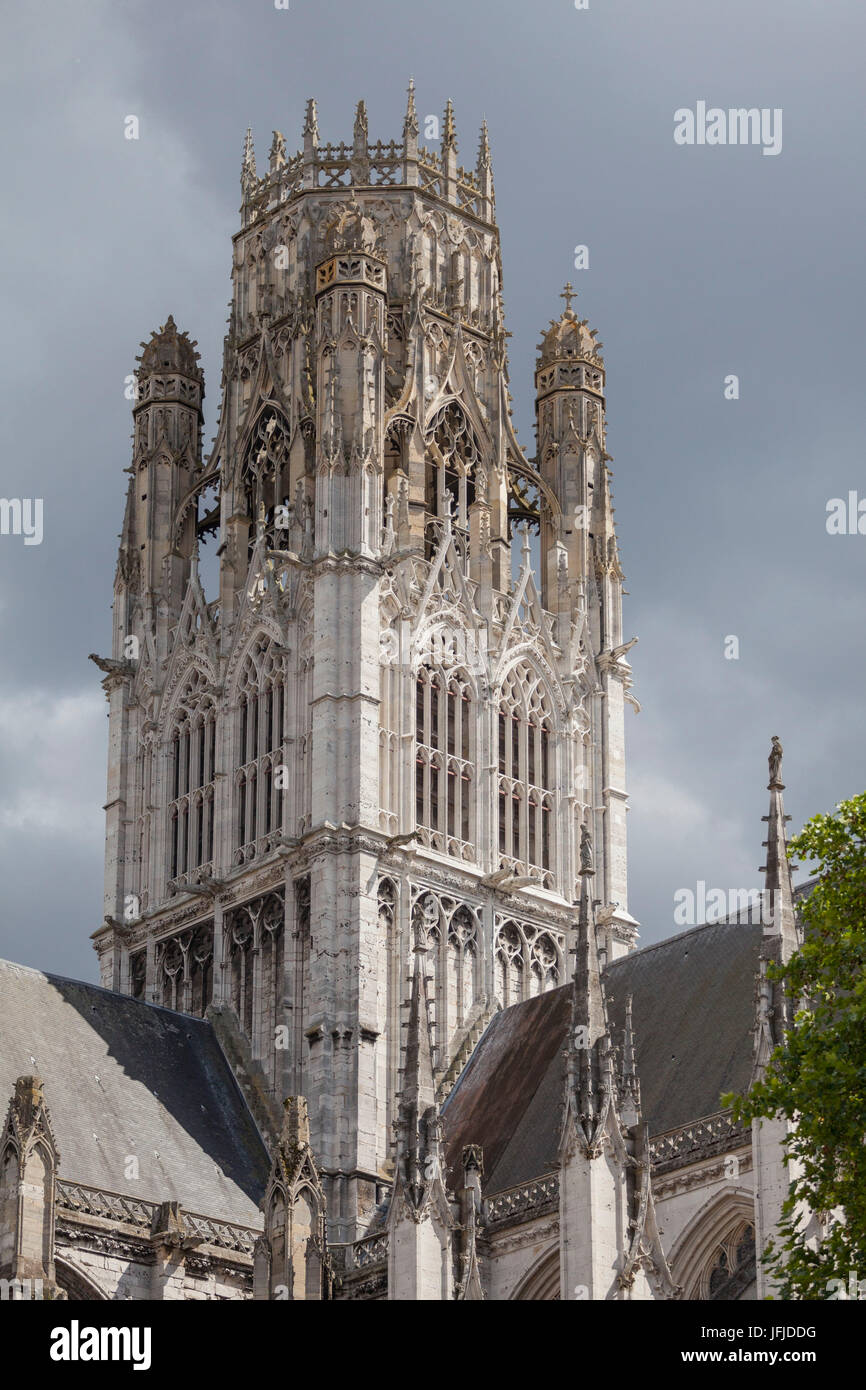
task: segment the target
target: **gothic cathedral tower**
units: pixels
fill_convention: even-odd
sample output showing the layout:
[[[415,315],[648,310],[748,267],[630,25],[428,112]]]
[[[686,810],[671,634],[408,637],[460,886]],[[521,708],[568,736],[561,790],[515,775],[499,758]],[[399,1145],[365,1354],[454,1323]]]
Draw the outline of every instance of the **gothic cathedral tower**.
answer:
[[[566,981],[579,878],[581,825],[594,843],[599,949],[608,960],[632,948],[636,925],[627,912],[624,709],[631,683],[621,625],[622,586],[605,445],[605,371],[596,336],[568,305],[544,336],[536,371],[538,458],[529,461],[512,428],[492,169],[485,127],[474,171],[458,165],[453,109],[447,105],[439,153],[421,148],[412,88],[401,141],[371,142],[361,102],[351,144],[320,143],[314,102],[308,104],[302,151],[290,157],[278,132],[262,177],[247,136],[218,429],[210,455],[201,454],[203,379],[194,346],[169,318],[139,357],[133,457],[115,586],[113,657],[98,659],[111,709],[104,925],[94,934],[104,984],[167,1007],[214,1018],[266,1130],[285,1094],[306,1096],[333,1241],[359,1237],[392,1179],[414,917],[423,917],[429,949],[437,1087],[447,1094],[493,1011]],[[202,580],[212,551],[219,563],[219,594],[207,595]]]

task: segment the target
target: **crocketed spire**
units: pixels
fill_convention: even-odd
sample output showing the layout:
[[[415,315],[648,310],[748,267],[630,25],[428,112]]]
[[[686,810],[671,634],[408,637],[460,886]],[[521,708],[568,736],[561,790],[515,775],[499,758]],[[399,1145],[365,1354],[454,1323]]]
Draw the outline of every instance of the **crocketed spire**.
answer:
[[[571,307],[571,301],[575,294],[570,282],[565,286],[562,296],[566,301],[566,307],[558,320],[551,320],[549,328],[544,335],[538,349],[539,355],[537,366],[541,367],[563,358],[585,360],[599,366],[603,364],[602,350],[603,344],[596,339],[596,331],[590,328],[587,321],[579,319]]]
[[[203,373],[198,364],[201,355],[196,351],[197,341],[191,341],[186,333],[179,331],[170,313],[163,326],[153,332],[150,341],[140,343],[143,350],[139,358],[139,379],[152,373],[175,372],[196,380],[203,380]]]

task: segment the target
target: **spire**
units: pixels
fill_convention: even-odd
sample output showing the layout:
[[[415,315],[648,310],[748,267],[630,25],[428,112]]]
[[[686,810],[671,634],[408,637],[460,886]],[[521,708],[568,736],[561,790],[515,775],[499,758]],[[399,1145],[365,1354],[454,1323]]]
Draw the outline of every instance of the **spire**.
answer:
[[[306,104],[305,119],[303,129],[303,134],[305,138],[310,137],[314,142],[318,142],[317,108],[315,99],[309,98]]]
[[[476,176],[480,195],[479,204],[479,215],[488,220],[492,219],[493,211],[494,195],[491,156],[487,123],[484,119],[481,126],[479,146],[476,170]]]
[[[284,136],[281,131],[274,130],[272,142],[269,153],[269,168],[270,172],[274,172],[286,164],[286,145]]]
[[[640,1088],[635,1059],[635,1043],[632,1012],[632,994],[626,997],[626,1008],[623,1035],[623,1047],[620,1080],[621,1118],[624,1126],[631,1129],[640,1120]]]
[[[633,1021],[632,1011],[633,1005],[633,997],[630,993],[626,999],[626,1007],[623,1040],[623,1055],[621,1077],[624,1087],[632,1085],[637,1079],[635,1063]]]
[[[768,964],[785,964],[798,948],[799,942],[785,827],[790,818],[784,811],[781,772],[783,750],[779,737],[773,734],[769,759],[769,815],[762,818],[768,825],[768,838],[763,844],[767,852],[765,864],[761,869],[765,876],[762,909],[763,928],[756,993],[756,1018],[753,1079],[762,1075],[773,1049],[782,1042],[791,1011],[791,1003],[782,981],[770,979]]]
[[[243,195],[246,199],[254,187],[257,180],[254,147],[251,127],[248,127],[246,132],[241,175],[241,186]]]
[[[460,1275],[454,1295],[458,1301],[484,1301],[477,1245],[482,1208],[483,1150],[478,1145],[465,1145],[462,1152],[463,1186],[461,1205],[462,1235],[460,1258]]]
[[[588,1148],[592,1149],[603,1124],[612,1093],[612,1060],[606,1014],[598,963],[591,881],[595,874],[591,837],[587,826],[582,824],[580,834],[580,887],[572,993],[571,1026],[567,1055],[567,1102],[571,1107],[574,1121]]]
[[[370,173],[370,167],[368,147],[368,120],[365,102],[361,99],[357,105],[353,131],[353,151],[351,165],[351,175],[353,185],[363,185],[369,183]]]
[[[405,139],[411,135],[417,137],[419,130],[419,125],[416,107],[414,78],[410,77],[409,82],[406,115],[404,121],[403,133]]]
[[[477,168],[479,176],[483,170],[491,169],[491,157],[487,121],[483,118],[480,132],[479,149],[477,163]]]
[[[416,108],[414,79],[410,77],[408,91],[407,105],[403,128],[404,148],[403,179],[408,186],[417,186],[418,180],[417,160],[418,156],[418,141],[419,125]]]
[[[446,104],[443,127],[442,142],[441,140],[443,152],[453,148],[456,154],[457,147],[456,130],[453,105],[452,101],[449,97]]]
[[[197,351],[197,340],[190,340],[187,333],[179,331],[172,314],[169,314],[161,328],[153,331],[149,340],[140,344],[142,352],[137,359],[139,383],[151,373],[175,372],[203,384],[203,373],[199,365],[200,355]]]
[[[768,762],[770,777],[767,789],[770,793],[769,815],[762,818],[768,825],[768,839],[762,845],[767,850],[766,863],[761,869],[765,876],[764,909],[765,934],[777,940],[776,954],[781,962],[787,961],[798,946],[791,869],[787,853],[786,823],[791,819],[784,812],[783,796],[784,784],[781,779],[783,749],[779,737],[773,734]]]
[[[319,137],[317,117],[317,109],[315,100],[311,98],[307,100],[303,134],[303,187],[313,187],[315,183],[315,163],[317,158]]]
[[[416,904],[413,923],[414,941],[414,966],[409,1004],[405,1058],[397,1122],[397,1177],[406,1196],[416,1208],[420,1208],[435,1178],[442,1178],[440,1167],[441,1126],[436,1095],[430,1010],[427,989],[426,957],[429,949],[429,933],[437,921],[438,909],[435,899],[428,897]]]

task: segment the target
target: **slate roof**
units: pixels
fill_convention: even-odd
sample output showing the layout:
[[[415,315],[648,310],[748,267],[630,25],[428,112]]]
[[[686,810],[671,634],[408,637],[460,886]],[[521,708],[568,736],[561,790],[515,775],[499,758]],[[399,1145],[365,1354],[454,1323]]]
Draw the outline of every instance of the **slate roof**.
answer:
[[[654,1135],[719,1111],[722,1092],[746,1089],[751,1075],[754,987],[762,929],[758,923],[720,922],[704,925],[629,954],[611,964],[603,976],[616,1047],[620,1044],[627,995],[631,992],[643,1115]],[[564,1051],[570,1014],[570,986],[565,986],[499,1012],[489,1024],[443,1109],[448,1162],[453,1178],[459,1173],[463,1144],[478,1143],[484,1147],[485,1191],[499,1191],[541,1176],[557,1167],[557,1145],[564,1085]]]
[[[258,1206],[269,1172],[269,1156],[210,1024],[102,988],[0,961],[0,1126],[18,1076],[36,1074],[43,1078],[45,1097],[60,1157],[59,1177],[154,1202],[178,1199],[187,1210],[246,1225],[262,1225]],[[124,1177],[129,1155],[139,1158],[139,1180]]]

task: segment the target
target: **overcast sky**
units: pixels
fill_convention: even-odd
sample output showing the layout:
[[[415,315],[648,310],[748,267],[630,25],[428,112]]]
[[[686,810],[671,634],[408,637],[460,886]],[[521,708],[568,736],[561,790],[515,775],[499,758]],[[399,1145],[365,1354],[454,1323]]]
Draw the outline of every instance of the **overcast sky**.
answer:
[[[569,277],[604,344],[617,521],[628,590],[624,620],[642,713],[627,712],[630,794],[630,905],[647,943],[672,933],[677,890],[759,886],[770,734],[781,735],[792,825],[864,788],[864,536],[826,533],[828,499],[864,497],[864,69],[866,10],[861,0],[593,0],[583,12],[570,0],[389,0],[291,0],[287,11],[266,0],[52,3],[4,5],[2,56],[3,397],[0,496],[45,499],[43,544],[0,535],[0,870],[3,892],[0,955],[85,979],[97,973],[88,935],[101,924],[106,705],[89,651],[106,652],[131,421],[123,386],[142,341],[169,313],[199,341],[206,375],[206,442],[214,431],[243,133],[252,124],[261,169],[275,126],[298,148],[306,97],[317,97],[322,140],[350,139],[355,101],[366,98],[372,139],[400,138],[408,77],[414,74],[421,120],[454,98],[461,163],[474,164],[481,117],[489,121],[503,258],[516,422],[531,455],[535,347]],[[782,150],[674,143],[675,111],[707,106],[782,109]],[[574,270],[574,246],[589,246],[589,269]],[[124,117],[139,117],[140,140],[124,139]],[[739,400],[724,399],[727,375],[739,376]],[[739,659],[725,659],[725,637],[739,638]]]

